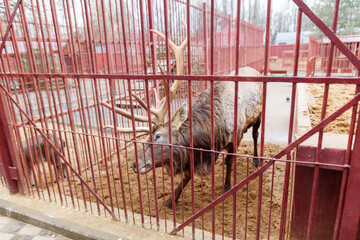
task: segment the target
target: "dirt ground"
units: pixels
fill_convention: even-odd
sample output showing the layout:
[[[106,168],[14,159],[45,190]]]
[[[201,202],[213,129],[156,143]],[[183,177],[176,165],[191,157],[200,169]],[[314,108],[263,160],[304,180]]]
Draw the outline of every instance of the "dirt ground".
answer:
[[[326,116],[328,116],[344,105],[353,98],[355,91],[355,85],[335,84],[331,84],[329,90],[329,94],[327,106]],[[323,102],[324,88],[324,84],[307,84],[306,89],[308,100],[308,104],[311,122],[312,126],[314,126],[320,122]],[[352,109],[350,109],[347,111],[325,127],[324,131],[333,133],[342,134],[348,134],[350,125]]]
[[[124,208],[121,187],[118,157],[114,152],[115,148],[112,140],[105,140],[106,151],[108,156],[112,153],[110,158],[104,159],[101,138],[97,137],[98,131],[93,131],[95,137],[89,138],[91,149],[87,148],[86,136],[79,134],[72,135],[68,133],[66,137],[67,141],[64,154],[78,172],[76,159],[80,159],[81,171],[82,176],[93,189],[97,189],[98,194],[109,207],[112,203],[115,208]],[[267,238],[269,231],[271,239],[278,239],[280,223],[285,163],[277,162],[274,166],[269,168],[263,175],[260,235],[261,239]],[[153,179],[153,172],[151,171],[146,175],[140,175],[143,215],[152,216],[152,224],[156,223],[155,217],[157,212],[161,219],[173,220],[173,213],[172,209],[164,207],[164,201],[171,196],[171,178],[160,168],[156,168],[157,199],[155,197]],[[241,238],[246,234],[249,239],[255,238],[257,224],[259,185],[259,179],[257,178],[238,191],[236,205],[236,217],[237,221],[236,237]],[[129,212],[141,213],[140,197],[137,176],[131,168],[135,158],[132,143],[127,149],[119,152],[126,207]],[[215,208],[215,232],[230,237],[232,236],[233,218],[233,198],[229,197]],[[196,175],[194,181],[195,198],[195,213],[211,203],[211,175],[201,176]],[[176,205],[175,214],[177,225],[192,216],[191,199],[191,187],[190,182],[184,190]],[[226,169],[222,165],[223,154],[219,156],[215,166],[215,198],[221,196]],[[252,158],[238,157],[237,179],[238,183],[247,176],[247,165],[249,174],[257,170],[252,164]],[[212,231],[212,215],[209,211],[195,221],[195,227],[207,231]],[[274,144],[265,144],[264,157],[272,157],[285,147]],[[70,173],[71,184],[73,193],[81,199],[82,198],[80,181]],[[243,141],[238,150],[238,154],[253,155],[253,143]],[[71,196],[67,178],[60,186],[67,196]],[[56,186],[49,177],[45,164],[45,170],[50,191],[56,191]],[[95,199],[84,187],[86,199],[96,203]],[[174,188],[181,182],[178,174],[174,179]],[[93,183],[90,161],[93,163],[95,187]],[[272,199],[270,226],[269,229],[270,203]],[[168,232],[172,230],[172,224],[167,223]],[[155,204],[156,200],[158,204],[158,210],[156,213]],[[81,128],[76,128],[75,132],[82,132]],[[129,221],[132,221],[133,215],[129,214]],[[272,176],[274,170],[274,182],[272,185]],[[74,138],[78,143],[75,149]],[[138,140],[145,141],[146,136]],[[47,188],[43,180],[43,189]],[[107,176],[107,168],[109,173],[109,182]],[[67,125],[64,130],[70,130]],[[120,147],[125,146],[122,141]],[[61,133],[64,140],[65,134]],[[91,154],[92,160],[88,159]],[[52,128],[51,124],[47,127]]]
[[[256,235],[258,197],[259,187],[258,178],[248,184],[248,187],[244,187],[238,191],[236,212],[237,218],[237,238],[244,236],[246,214],[247,216],[247,235],[250,239]],[[131,167],[135,158],[133,150],[131,146],[127,151],[121,151],[121,164],[124,188],[125,202],[128,210],[137,213],[141,213],[140,204],[137,175],[132,171]],[[111,174],[114,178],[117,193],[114,195],[113,182],[110,183],[113,190],[111,199],[106,175],[106,167],[104,161],[100,163],[100,174],[96,176],[97,189],[103,188],[98,194],[105,199],[105,203],[110,205],[112,200],[115,207],[123,208],[123,202],[122,198],[118,164],[118,158],[114,154],[112,161],[108,161],[108,167],[112,163]],[[285,164],[283,163],[276,163],[274,169],[274,178],[271,215],[270,236],[275,239],[278,238],[281,212],[281,206]],[[173,213],[172,209],[164,207],[164,201],[171,196],[171,183],[170,176],[166,175],[160,167],[155,170],[157,190],[158,212],[160,219],[166,219],[173,220]],[[215,216],[216,234],[223,234],[226,236],[232,237],[233,201],[231,196],[215,208]],[[141,175],[140,178],[142,202],[143,211],[144,215],[152,215],[153,225],[156,222],[155,199],[153,180],[153,172],[151,171],[145,175]],[[267,238],[269,218],[273,167],[264,173],[263,183],[263,187],[260,238]],[[194,200],[195,204],[195,213],[200,210],[211,202],[211,175],[204,176],[201,183],[201,176],[196,175],[194,183],[195,196]],[[191,199],[191,188],[190,183],[184,188],[183,194],[177,202],[175,212],[177,225],[192,216]],[[224,174],[222,163],[222,156],[220,155],[215,166],[215,199],[222,193]],[[258,168],[252,167],[252,158],[247,163],[247,158],[238,157],[238,182],[246,177],[247,164],[249,164],[249,175]],[[211,223],[212,219],[211,210],[195,221],[195,227],[211,232]],[[285,147],[273,144],[265,144],[265,156],[270,158]],[[239,148],[239,153],[249,155],[253,154],[253,147],[252,142],[243,142]],[[174,177],[174,189],[180,182],[180,176]],[[172,225],[168,224],[168,230],[172,230]],[[96,200],[92,197],[90,197],[91,202]],[[248,204],[248,210],[246,213],[246,204]],[[87,175],[91,175],[89,169]],[[79,181],[76,185],[80,186]]]

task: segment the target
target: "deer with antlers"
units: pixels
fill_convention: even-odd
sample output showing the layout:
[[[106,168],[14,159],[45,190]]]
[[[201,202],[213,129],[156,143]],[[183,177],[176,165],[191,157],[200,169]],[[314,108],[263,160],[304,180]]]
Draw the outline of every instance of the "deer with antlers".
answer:
[[[180,80],[175,80],[170,88],[169,99],[163,98],[161,106],[157,108],[150,107],[151,114],[156,118],[152,118],[152,138],[146,142],[157,144],[146,144],[143,150],[145,153],[140,155],[138,162],[138,167],[134,162],[133,167],[134,172],[138,172],[143,174],[155,168],[164,166],[170,174],[170,151],[172,151],[173,157],[173,167],[175,175],[183,171],[183,180],[178,186],[175,191],[175,202],[179,197],[183,188],[188,183],[191,178],[190,169],[190,150],[186,148],[171,147],[162,144],[169,144],[169,123],[164,121],[168,106],[172,101],[180,85]],[[233,144],[234,120],[235,83],[231,82],[219,81],[214,83],[213,89],[214,93],[214,127],[215,151],[219,151],[226,150],[230,153],[234,152]],[[211,93],[208,87],[199,97],[192,107],[192,124],[194,155],[194,169],[195,173],[209,174],[211,167],[211,153],[207,151],[200,151],[200,149],[211,149]],[[253,82],[239,82],[238,98],[237,145],[239,146],[241,139],[248,128],[253,127],[254,156],[258,157],[257,150],[257,146],[258,130],[260,125],[262,106],[262,84]],[[177,146],[190,147],[189,109],[185,101],[171,119],[171,134],[172,140],[171,144]],[[184,53],[187,43],[187,36],[180,46],[178,46],[168,39],[168,43],[175,56],[176,66],[176,74],[179,75],[183,74],[184,62]],[[226,170],[226,175],[224,191],[230,190],[231,185],[230,181],[233,156],[229,155],[225,158]],[[115,112],[131,119],[133,117],[135,121],[144,122],[148,122],[148,117],[135,115],[133,116],[128,112],[119,108],[114,108]],[[239,76],[258,76],[261,74],[250,67],[239,68]],[[147,109],[147,104],[137,96],[133,95],[142,107]],[[165,206],[172,207],[172,200],[170,196],[165,202]],[[162,38],[166,41],[164,34],[154,30],[150,30]],[[149,128],[135,128],[139,132],[148,132]],[[122,132],[132,132],[132,129],[116,129]],[[258,159],[254,158],[253,162],[254,166],[258,166]],[[106,103],[101,104],[112,110],[112,106]],[[152,159],[151,149],[153,149],[154,157],[153,162]],[[182,22],[186,31],[186,25],[183,20]],[[219,155],[216,152],[215,161]],[[235,71],[229,74],[234,75]]]

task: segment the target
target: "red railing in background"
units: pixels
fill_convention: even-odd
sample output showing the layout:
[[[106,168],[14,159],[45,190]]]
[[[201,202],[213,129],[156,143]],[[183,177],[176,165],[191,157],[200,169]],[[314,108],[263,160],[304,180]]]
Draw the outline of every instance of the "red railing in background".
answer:
[[[269,71],[275,73],[281,71],[287,71],[292,70],[294,65],[295,49],[295,44],[291,44],[287,45],[271,45],[270,48],[269,67]],[[308,44],[300,44],[299,57],[299,71],[304,71],[305,68],[306,70],[306,61],[308,57]]]
[[[328,64],[330,52],[331,42],[327,37],[319,37],[309,36],[309,44],[300,44],[299,67],[299,71],[306,71],[308,77],[310,73],[323,75],[325,73]],[[294,64],[295,44],[289,44],[287,45],[270,45],[270,71],[276,71],[277,70],[290,71]],[[354,74],[356,70],[354,66],[345,55],[343,55],[339,49],[335,48],[334,52],[333,61],[332,73],[341,73]],[[360,47],[360,35],[346,35],[344,36],[339,36],[339,39],[344,42],[345,45],[354,55],[359,57]]]
[[[339,49],[335,48],[333,55],[332,70],[333,73],[354,73],[356,70],[355,66],[353,65],[345,55],[343,55]],[[322,38],[318,38],[316,43],[317,45],[317,51],[316,56],[321,59],[321,64],[320,68],[325,71],[328,64],[330,53],[331,42],[328,38],[324,37]],[[344,36],[339,36],[339,38],[345,45],[355,56],[360,57],[360,35],[346,35]]]
[[[72,25],[74,33],[69,33],[66,26],[58,27],[74,38],[61,37],[59,44],[56,39],[46,37],[42,40],[48,49],[47,54],[53,54],[53,57],[49,56],[55,62],[47,68],[42,69],[40,60],[45,53],[40,54],[39,51],[44,51],[43,47],[38,44],[33,44],[33,53],[37,67],[45,72],[56,72],[60,70],[60,57],[64,58],[65,69],[67,73],[85,73],[90,72],[91,60],[95,63],[95,71],[98,73],[106,73],[108,64],[107,55],[106,51],[109,51],[112,72],[121,74],[126,72],[125,67],[125,57],[121,37],[116,35],[106,44],[103,34],[93,34],[93,39],[90,44],[87,39],[82,39],[84,34],[87,30],[83,27],[79,27]],[[215,19],[219,24],[219,30],[214,31],[215,41],[215,63],[214,74],[222,74],[227,73],[233,70],[235,62],[235,43],[236,35],[235,20],[233,16],[216,11],[215,15]],[[209,25],[204,29],[204,18],[209,18],[210,11],[205,3],[200,7],[192,5],[190,7],[191,16],[195,19],[202,20],[191,29],[191,54],[192,58],[199,61],[192,74],[198,75],[205,74],[204,65],[209,69],[210,55],[209,53],[210,49]],[[261,71],[263,63],[263,37],[264,29],[241,20],[240,27],[240,66],[249,66]],[[143,57],[140,34],[140,30],[135,30],[136,25],[135,20],[136,15],[132,15],[133,19],[128,16],[129,26],[129,32],[128,45],[131,49],[130,54],[129,71],[133,74],[142,72],[143,62]],[[26,38],[22,36],[18,36],[16,40],[19,55],[22,66],[26,72],[30,72],[30,64],[27,54]],[[8,63],[4,65],[4,71],[9,72],[18,71],[18,65],[10,39],[6,39]],[[174,0],[171,4],[172,10],[176,19],[180,19],[184,14],[186,2]],[[160,60],[160,64],[165,65],[165,46],[163,41],[156,40],[156,45],[157,59]],[[171,19],[171,26],[176,31],[171,31],[170,36],[175,39],[180,39],[184,37],[184,33],[182,29],[174,25],[175,19]],[[40,43],[39,35],[37,37],[34,31],[30,31],[30,41]],[[160,28],[157,30],[162,30],[162,22],[161,15],[156,15],[155,21]],[[146,53],[151,46],[150,38],[146,34],[145,39]],[[154,11],[159,11],[161,7],[157,0],[153,5]],[[89,48],[93,49],[94,55],[93,61],[91,59]],[[136,4],[130,2],[128,7],[137,8]],[[35,23],[28,21],[29,26],[35,27]],[[147,64],[150,68],[150,64],[151,59],[147,59]],[[49,22],[47,28],[54,28]],[[18,20],[13,24],[22,24]],[[61,46],[62,55],[58,49],[56,49]],[[1,21],[6,25],[6,18]],[[99,30],[92,26],[94,32]],[[84,7],[81,3],[81,10],[84,11]],[[116,24],[115,17],[111,20]],[[98,11],[97,15],[101,18]]]

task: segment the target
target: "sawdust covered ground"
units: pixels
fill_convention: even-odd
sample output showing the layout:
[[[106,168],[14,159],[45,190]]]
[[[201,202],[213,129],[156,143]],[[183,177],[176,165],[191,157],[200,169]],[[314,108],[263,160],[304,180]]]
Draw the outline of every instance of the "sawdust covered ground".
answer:
[[[270,232],[271,238],[277,239],[279,232],[285,164],[280,162],[275,164],[274,184],[272,186],[272,174],[273,168],[271,167],[266,171],[263,178],[262,196],[261,226],[260,230],[261,238],[267,238],[270,209],[271,189],[273,186]],[[247,215],[247,236],[251,238],[255,237],[257,222],[257,213],[259,186],[259,180],[257,178],[238,191],[236,203],[236,233],[237,239],[245,235],[245,220]],[[135,157],[132,147],[127,150],[120,153],[125,201],[128,211],[132,211],[141,214],[140,195],[138,189],[138,176],[131,169]],[[123,204],[117,156],[114,155],[111,162],[113,166],[112,172],[115,182],[117,193],[115,194],[113,189],[110,197],[104,161],[100,166],[100,177],[96,176],[97,188],[100,196],[104,198],[106,204],[111,205],[111,200],[115,207],[123,208]],[[156,176],[158,211],[159,218],[173,220],[173,213],[172,209],[164,207],[164,201],[171,196],[171,179],[160,167],[155,170]],[[233,224],[233,198],[230,197],[215,207],[215,233],[231,237]],[[156,200],[154,192],[153,177],[153,172],[151,171],[146,175],[141,175],[140,179],[143,215],[152,215],[152,225],[156,223],[156,211],[155,204]],[[194,193],[195,213],[211,203],[211,175],[206,175],[201,182],[201,176],[195,176],[194,187]],[[185,188],[176,205],[175,212],[177,225],[192,216],[191,195],[191,187],[189,183]],[[221,155],[216,162],[215,171],[215,199],[222,193],[222,184],[226,170],[223,172],[222,159]],[[238,183],[247,176],[247,164],[249,165],[249,175],[258,169],[252,166],[252,158],[247,162],[247,158],[239,157],[238,160],[237,177]],[[209,211],[195,221],[195,227],[211,232],[212,213]],[[272,157],[285,147],[273,144],[265,144],[265,157]],[[252,142],[243,142],[239,148],[239,154],[253,155],[253,146]],[[174,189],[180,182],[180,176],[174,177]],[[168,223],[168,231],[172,229],[172,224]],[[101,186],[103,190],[100,191],[100,179],[102,183]],[[90,197],[91,201],[95,201],[94,197]],[[130,215],[130,221],[132,221],[132,215]],[[114,190],[113,183],[110,184]],[[246,205],[248,209],[246,212]]]
[[[326,116],[328,116],[337,110],[348,102],[354,97],[355,89],[356,85],[335,84],[331,84],[329,90],[329,94],[327,106]],[[323,102],[324,90],[324,84],[307,84],[306,89],[308,100],[308,104],[311,122],[312,126],[314,126],[320,122]],[[341,134],[348,134],[349,130],[352,112],[352,109],[350,109],[326,126],[324,130],[326,132]]]

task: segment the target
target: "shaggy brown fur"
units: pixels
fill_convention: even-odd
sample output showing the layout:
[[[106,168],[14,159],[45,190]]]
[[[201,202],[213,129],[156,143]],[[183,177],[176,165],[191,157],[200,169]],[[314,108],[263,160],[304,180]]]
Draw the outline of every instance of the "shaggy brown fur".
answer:
[[[214,150],[219,152],[226,149],[229,153],[233,152],[234,110],[234,101],[235,99],[233,82],[216,82],[214,85],[214,119],[213,123],[214,127]],[[262,100],[261,93],[261,85],[257,83],[243,82],[239,84],[238,108],[237,145],[239,146],[241,140],[244,133],[248,128],[253,127],[254,155],[257,156],[257,145],[258,129],[260,125]],[[211,93],[209,88],[201,94],[199,98],[192,107],[192,121],[193,140],[194,148],[211,150]],[[176,145],[184,147],[190,147],[190,125],[188,109],[185,102],[178,110],[173,117],[171,122],[172,132],[172,145]],[[140,155],[138,168],[135,163],[133,167],[135,172],[139,169],[142,174],[152,169],[153,163],[158,167],[164,165],[169,171],[170,165],[170,148],[167,146],[153,145],[154,157],[153,162],[151,156],[151,145],[147,144],[144,149],[145,153]],[[182,189],[190,180],[190,149],[173,147],[173,162],[174,174],[184,172],[184,178],[175,191],[175,201],[180,196]],[[209,174],[211,166],[212,153],[206,151],[194,150],[194,169],[195,173]],[[157,125],[153,127],[153,136],[152,143],[169,144],[169,134],[168,123]],[[228,155],[225,160],[227,171],[226,169],[225,191],[229,190],[231,185],[230,180],[233,157]],[[254,69],[246,68],[242,71],[250,71],[250,76],[257,76],[258,74]],[[170,197],[166,202],[167,206],[172,207],[172,202]],[[254,159],[254,165],[257,166],[257,159]],[[214,154],[215,162],[218,154]]]

